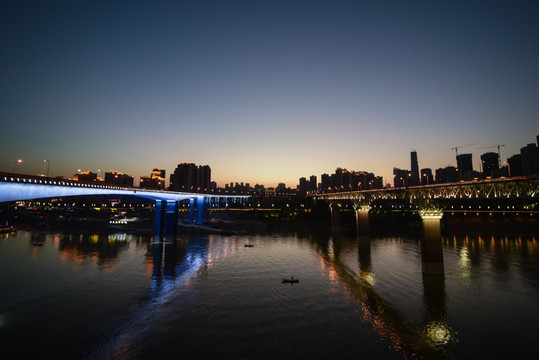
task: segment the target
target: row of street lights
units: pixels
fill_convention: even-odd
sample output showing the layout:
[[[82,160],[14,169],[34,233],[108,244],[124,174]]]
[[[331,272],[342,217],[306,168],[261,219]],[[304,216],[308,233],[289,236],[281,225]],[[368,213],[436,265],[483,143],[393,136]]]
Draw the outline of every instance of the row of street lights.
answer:
[[[13,163],[13,169],[12,173],[15,173],[16,169],[16,165],[24,163],[22,159],[15,159]],[[46,176],[49,177],[50,163],[50,161],[48,160],[43,160],[43,162],[47,164],[47,171]]]

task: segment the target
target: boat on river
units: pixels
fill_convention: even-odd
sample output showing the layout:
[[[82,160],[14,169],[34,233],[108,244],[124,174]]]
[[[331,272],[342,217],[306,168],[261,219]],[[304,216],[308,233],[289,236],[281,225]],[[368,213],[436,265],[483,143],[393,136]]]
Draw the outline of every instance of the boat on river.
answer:
[[[282,283],[298,283],[299,281],[299,279],[295,279],[292,277],[290,278],[282,278]]]
[[[254,247],[254,245],[250,244],[244,244],[244,247]]]

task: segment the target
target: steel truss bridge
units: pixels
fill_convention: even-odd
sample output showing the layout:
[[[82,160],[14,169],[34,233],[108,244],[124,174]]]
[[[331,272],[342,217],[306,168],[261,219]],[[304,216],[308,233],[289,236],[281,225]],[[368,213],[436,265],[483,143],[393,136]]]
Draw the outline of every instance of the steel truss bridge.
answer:
[[[75,196],[110,195],[123,195],[134,196],[154,200],[156,204],[156,235],[174,235],[176,230],[178,207],[180,201],[190,201],[190,221],[202,224],[204,216],[209,210],[212,203],[218,204],[223,200],[227,205],[229,201],[235,203],[244,201],[251,196],[214,195],[199,193],[189,193],[153,190],[96,183],[89,183],[44,177],[5,173],[0,173],[0,202],[60,197]],[[196,220],[194,216],[195,210],[197,215]]]
[[[529,176],[525,177],[494,179],[422,186],[355,191],[348,192],[325,193],[310,195],[314,198],[328,200],[332,206],[346,201],[351,202],[356,210],[369,210],[373,203],[377,201],[407,201],[417,208],[422,218],[441,218],[444,211],[454,204],[468,201],[494,199],[515,202],[525,200],[530,203],[531,210],[539,211],[539,176]]]

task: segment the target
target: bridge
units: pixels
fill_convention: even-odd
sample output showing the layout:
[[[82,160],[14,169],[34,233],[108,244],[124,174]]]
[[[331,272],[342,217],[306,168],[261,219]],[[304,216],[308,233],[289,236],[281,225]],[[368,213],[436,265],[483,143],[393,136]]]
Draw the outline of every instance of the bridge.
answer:
[[[108,184],[85,182],[44,177],[5,173],[0,172],[0,202],[5,202],[45,198],[76,196],[109,195],[123,195],[134,196],[154,200],[156,205],[155,231],[156,235],[174,236],[176,234],[178,207],[180,201],[190,201],[190,221],[202,225],[204,218],[204,214],[209,212],[212,203],[220,204],[223,200],[227,205],[230,200],[235,203],[245,201],[249,196],[212,195],[208,194],[176,192],[129,187],[122,187]]]
[[[369,241],[369,212],[374,204],[398,202],[408,204],[407,209],[417,212],[422,220],[424,237],[422,241],[423,271],[427,273],[443,273],[443,264],[441,240],[441,226],[440,222],[445,212],[470,211],[472,202],[479,202],[478,208],[471,210],[475,212],[484,211],[493,212],[508,212],[516,204],[532,214],[539,214],[539,176],[527,176],[527,177],[492,179],[444,184],[384,189],[314,194],[310,196],[316,199],[321,199],[329,201],[331,212],[331,225],[333,231],[339,231],[341,226],[340,213],[345,204],[352,204],[356,217],[356,224],[358,239]],[[509,203],[514,204],[507,209]],[[503,202],[505,206],[499,205]]]

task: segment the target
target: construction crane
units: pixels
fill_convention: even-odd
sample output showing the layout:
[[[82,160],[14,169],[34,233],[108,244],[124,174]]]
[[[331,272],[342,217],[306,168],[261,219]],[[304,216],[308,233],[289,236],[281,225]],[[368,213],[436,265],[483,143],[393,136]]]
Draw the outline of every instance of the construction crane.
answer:
[[[474,144],[470,144],[462,146],[457,146],[453,148],[451,148],[451,150],[455,150],[457,158],[458,156],[458,149],[465,147],[474,146],[472,145],[477,145],[475,142]]]
[[[482,148],[492,148],[497,147],[498,153],[499,166],[501,169],[501,160],[500,147],[506,146],[504,144],[500,145],[500,144],[495,145],[497,146],[493,146],[479,147]]]

